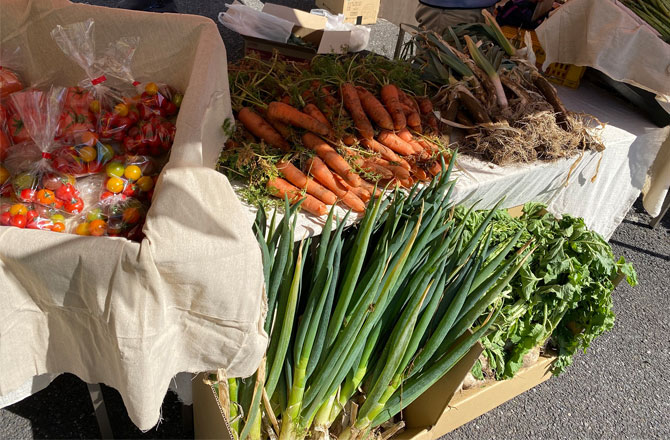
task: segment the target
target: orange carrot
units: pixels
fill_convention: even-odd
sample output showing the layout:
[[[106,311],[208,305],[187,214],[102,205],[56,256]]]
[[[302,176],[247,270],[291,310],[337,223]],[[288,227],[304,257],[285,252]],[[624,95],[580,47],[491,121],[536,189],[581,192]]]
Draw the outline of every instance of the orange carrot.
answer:
[[[325,125],[329,129],[329,133],[328,138],[335,140],[336,136],[331,124],[326,117],[316,105],[310,103],[306,105],[303,109],[304,112],[320,122]]]
[[[432,163],[428,169],[431,175],[435,176],[439,174],[442,170],[441,161],[437,160]]]
[[[417,166],[414,166],[412,170],[412,174],[419,180],[425,181],[429,179],[427,174],[424,170]]]
[[[351,116],[357,129],[363,138],[368,139],[372,139],[374,136],[374,130],[364,111],[356,90],[354,86],[350,83],[344,83],[341,87],[341,93],[344,104]]]
[[[381,102],[370,92],[362,87],[356,87],[359,99],[366,114],[380,127],[387,130],[394,130],[394,123],[391,116]]]
[[[365,205],[362,200],[352,193],[348,191],[337,182],[333,174],[328,168],[323,161],[317,157],[313,157],[307,161],[307,168],[309,173],[320,183],[338,196],[342,201],[344,203],[356,212],[365,212]]]
[[[382,87],[380,95],[382,100],[393,120],[394,130],[400,130],[406,127],[406,118],[399,99],[398,88],[392,84],[387,84]]]
[[[224,148],[226,149],[233,150],[239,148],[239,146],[240,146],[238,142],[231,139],[228,139],[224,144]]]
[[[418,102],[419,108],[422,115],[427,115],[433,112],[433,106],[431,100],[427,97],[423,97],[418,100]]]
[[[300,190],[285,180],[277,177],[276,177],[269,180],[266,185],[271,194],[281,198],[287,196],[292,205],[304,199],[301,208],[308,212],[318,216],[326,215],[328,212],[326,205],[309,194],[303,195]]]
[[[354,145],[356,143],[356,139],[354,136],[347,134],[342,137],[342,141],[345,145],[350,146]]]
[[[406,142],[410,142],[414,139],[412,135],[407,128],[404,128],[396,132],[396,135]]]
[[[396,152],[405,156],[409,156],[414,154],[414,148],[395,134],[389,131],[384,131],[378,135],[377,140],[384,145]]]
[[[367,172],[379,175],[383,179],[390,179],[394,177],[393,173],[389,169],[370,160],[361,159],[358,165],[360,168]]]
[[[382,193],[381,188],[377,187],[369,182],[364,180],[361,187],[367,191],[368,193],[373,194],[377,197],[379,197]]]
[[[417,142],[407,128],[402,129],[395,134],[401,139],[411,145],[414,150],[414,154],[418,154],[421,159],[427,159],[431,155],[426,153],[426,152],[422,145]]]
[[[326,204],[331,205],[335,204],[337,200],[336,195],[319,184],[312,179],[308,177],[292,164],[287,161],[281,161],[276,164],[277,168],[288,181],[300,189],[305,189],[308,194],[310,194]]]
[[[290,105],[291,103],[291,97],[289,95],[285,95],[281,98],[281,102],[285,104]]]
[[[369,201],[371,197],[371,193],[361,186],[354,188],[347,184],[345,180],[335,173],[333,173],[335,180],[344,188],[348,191],[354,194],[359,198],[365,203]]]
[[[303,144],[308,148],[316,152],[318,156],[322,158],[325,163],[339,175],[349,184],[354,187],[360,187],[361,179],[338,152],[329,145],[318,137],[311,133],[305,133],[302,138]]]
[[[361,144],[370,150],[379,153],[381,157],[387,160],[395,162],[400,162],[401,158],[391,149],[375,140],[376,139],[361,139]]]
[[[284,139],[289,139],[291,135],[291,128],[287,125],[279,121],[272,118],[268,118],[268,122],[279,132]]]
[[[340,106],[340,104],[334,96],[335,94],[329,87],[324,85],[322,87],[319,82],[317,81],[312,83],[314,85],[315,82],[317,87],[321,87],[324,103],[330,108],[334,109]]]
[[[316,133],[323,136],[327,136],[330,131],[327,126],[323,125],[321,122],[291,106],[280,102],[277,101],[269,103],[267,111],[268,118],[274,119],[286,124],[302,128],[308,131]]]
[[[422,132],[421,127],[421,119],[418,106],[412,99],[401,90],[400,89],[399,94],[400,101],[406,106],[404,107],[406,114],[407,124],[418,132]]]
[[[263,140],[270,145],[286,152],[290,152],[291,148],[287,140],[264,119],[248,107],[243,107],[238,113],[238,119],[241,121],[245,128],[255,136]]]
[[[405,162],[407,164],[407,168],[400,166],[395,165],[390,162],[380,158],[368,158],[367,160],[385,168],[392,172],[395,177],[399,179],[407,179],[411,177],[409,172],[410,166]]]
[[[330,129],[333,129],[329,121],[316,105],[309,103],[303,109],[304,112],[309,115],[316,119]]]
[[[428,97],[424,97],[419,99],[419,106],[421,113],[426,119],[428,125],[435,134],[439,131],[438,122],[433,112],[433,105],[431,101]]]

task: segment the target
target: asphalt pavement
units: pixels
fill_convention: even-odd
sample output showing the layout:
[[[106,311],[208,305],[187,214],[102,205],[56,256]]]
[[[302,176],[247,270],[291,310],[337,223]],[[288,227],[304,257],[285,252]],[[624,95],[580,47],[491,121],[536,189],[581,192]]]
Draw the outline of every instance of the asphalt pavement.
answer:
[[[615,254],[633,263],[638,273],[639,285],[633,289],[623,282],[614,293],[614,305],[617,316],[614,329],[594,341],[587,353],[576,356],[574,363],[564,374],[549,380],[449,434],[445,439],[622,439],[670,439],[670,292],[670,215],[653,230],[648,227],[649,218],[638,200],[610,240]],[[0,439],[85,438],[99,438],[100,434],[85,383],[72,375],[66,374],[56,379],[49,387],[22,401],[0,411]],[[120,396],[114,389],[103,386],[103,392],[115,438],[193,438],[192,427],[183,423],[181,406],[173,393],[167,393],[163,406],[161,422],[157,427],[145,433],[140,432],[128,418]],[[397,36],[397,27],[383,21],[372,27],[370,50],[391,56]],[[231,0],[176,0],[181,11],[215,18]],[[218,24],[231,61],[242,56],[242,38]],[[306,10],[314,7],[313,1],[276,1],[281,4]],[[101,0],[88,2],[111,7],[116,1]],[[262,2],[254,0],[247,3],[258,8]]]

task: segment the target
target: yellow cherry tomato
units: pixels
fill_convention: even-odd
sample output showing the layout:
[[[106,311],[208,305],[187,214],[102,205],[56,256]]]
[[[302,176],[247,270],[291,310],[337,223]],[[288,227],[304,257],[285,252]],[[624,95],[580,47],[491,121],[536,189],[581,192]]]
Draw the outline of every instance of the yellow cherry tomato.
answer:
[[[19,215],[24,215],[26,214],[28,210],[26,206],[22,204],[15,204],[11,206],[9,211],[12,216]]]
[[[50,217],[50,220],[55,223],[64,223],[65,219],[63,215],[59,214],[55,214]]]
[[[145,91],[148,95],[153,96],[157,94],[158,92],[158,88],[157,84],[153,82],[148,82],[145,87]]]
[[[138,187],[139,187],[141,191],[145,191],[145,192],[149,191],[153,188],[154,184],[154,183],[153,179],[149,176],[142,176],[136,183]]]
[[[100,102],[97,100],[93,100],[89,105],[89,109],[94,113],[99,113],[100,111]]]
[[[107,223],[103,220],[100,219],[92,221],[89,224],[89,228],[88,228],[91,235],[96,236],[101,236],[105,234],[107,230]]]
[[[142,174],[142,172],[139,166],[135,165],[130,165],[125,168],[124,175],[128,180],[134,181],[140,178]]]
[[[79,149],[79,155],[84,162],[90,162],[96,159],[97,153],[95,149],[91,146],[85,146]]]
[[[0,185],[3,185],[8,180],[10,176],[9,172],[4,166],[0,165]]]
[[[122,117],[124,117],[128,115],[129,109],[127,104],[125,103],[120,103],[116,105],[115,105],[114,109],[115,113]]]
[[[125,168],[121,163],[117,162],[110,162],[106,167],[106,172],[107,176],[112,177],[119,177],[123,176]]]
[[[89,222],[85,222],[80,224],[76,227],[75,232],[78,236],[79,235],[85,236],[90,235],[89,226]]]
[[[107,190],[115,194],[117,194],[123,191],[125,185],[123,179],[122,179],[118,177],[111,177],[107,182],[106,186]]]

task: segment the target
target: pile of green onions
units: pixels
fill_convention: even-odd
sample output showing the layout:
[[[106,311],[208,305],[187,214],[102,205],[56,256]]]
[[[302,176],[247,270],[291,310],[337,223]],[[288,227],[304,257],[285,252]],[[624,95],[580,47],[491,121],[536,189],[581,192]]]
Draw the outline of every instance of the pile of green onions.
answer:
[[[663,40],[670,43],[670,0],[637,0],[639,1],[624,0],[624,4],[655,29],[659,32]]]
[[[219,381],[229,399],[221,404],[236,438],[273,439],[329,438],[334,435],[341,439],[363,438],[396,415],[450,370],[488,330],[498,311],[477,328],[471,329],[477,319],[499,301],[501,293],[531,253],[527,245],[513,253],[519,234],[497,247],[490,247],[489,216],[468,240],[463,233],[465,222],[455,224],[450,196],[453,186],[449,169],[427,186],[414,188],[409,194],[397,190],[392,198],[373,200],[359,225],[348,229],[330,213],[320,237],[303,241],[294,248],[295,207],[286,206],[286,214],[276,227],[266,228],[267,219],[263,209],[259,211],[254,228],[263,253],[268,306],[265,328],[271,335],[266,357],[254,377]]]

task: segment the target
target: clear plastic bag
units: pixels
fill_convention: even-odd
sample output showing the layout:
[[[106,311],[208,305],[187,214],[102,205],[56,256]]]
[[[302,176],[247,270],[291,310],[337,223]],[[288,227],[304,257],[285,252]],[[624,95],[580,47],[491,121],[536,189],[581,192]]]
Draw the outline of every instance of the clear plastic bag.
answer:
[[[135,77],[130,67],[130,60],[133,56],[137,41],[131,38],[122,38],[107,48],[103,60],[109,75],[132,87],[134,92],[132,98],[127,98],[112,111],[103,113],[101,117],[101,139],[120,142],[125,153],[133,155],[146,155],[159,156],[169,151],[173,142],[176,129],[173,118],[177,115],[183,96],[167,85],[139,80]]]
[[[117,103],[122,102],[121,93],[113,87],[108,80],[105,70],[104,57],[97,57],[93,33],[94,29],[94,19],[89,19],[83,22],[73,23],[65,26],[57,25],[51,32],[51,36],[62,51],[84,70],[86,77],[79,84],[80,88],[90,92],[91,101],[96,101],[100,109],[112,109]]]
[[[277,42],[286,43],[291,34],[294,24],[287,20],[257,10],[249,6],[235,2],[232,4],[226,4],[228,9],[224,12],[219,13],[218,18],[219,22],[224,26],[240,34]]]
[[[65,217],[56,210],[32,203],[18,202],[12,202],[8,200],[0,200],[0,226],[12,226],[20,228],[47,230],[55,232],[63,232],[66,230]]]
[[[103,191],[101,195],[102,200],[122,194],[128,197],[133,197],[145,201],[150,201],[153,195],[153,190],[155,183],[156,177],[162,167],[152,158],[145,156],[128,156],[123,160],[116,160],[111,162],[107,165],[105,170],[106,174]]]
[[[20,200],[27,203],[34,203],[73,214],[82,212],[84,205],[73,176],[61,173],[53,168],[52,153],[61,146],[54,138],[58,125],[58,120],[65,99],[66,89],[62,87],[53,87],[48,91],[30,89],[14,93],[10,97],[12,107],[20,117],[30,136],[30,140],[14,145],[9,149],[5,163],[11,175],[11,183],[15,196]]]
[[[142,236],[142,228],[145,219],[147,208],[140,200],[120,194],[116,194],[102,200],[80,215],[73,224],[71,232],[85,236],[116,236],[125,237],[134,240],[140,240]]]

